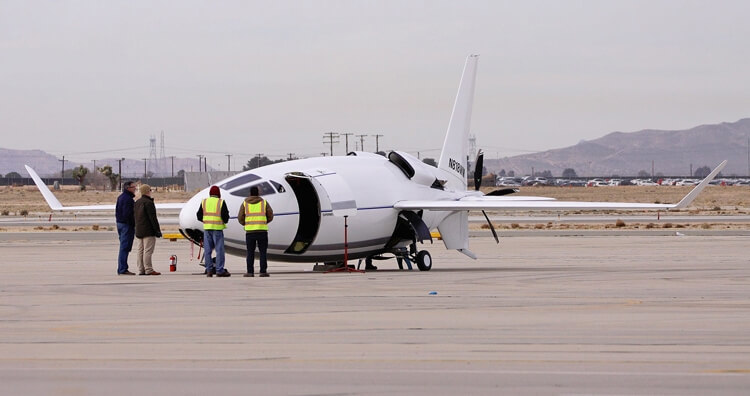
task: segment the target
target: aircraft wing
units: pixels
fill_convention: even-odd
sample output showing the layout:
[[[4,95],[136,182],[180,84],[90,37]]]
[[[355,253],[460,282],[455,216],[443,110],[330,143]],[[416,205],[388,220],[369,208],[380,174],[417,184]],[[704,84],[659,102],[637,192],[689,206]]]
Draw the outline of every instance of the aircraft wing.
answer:
[[[115,210],[115,204],[97,205],[69,206],[63,206],[60,202],[49,189],[35,171],[27,165],[25,165],[26,170],[32,178],[51,209],[57,211],[74,211]],[[155,205],[157,209],[181,209],[186,203],[156,203]]]
[[[456,200],[422,200],[400,201],[394,204],[394,209],[403,209],[416,210],[420,209],[440,211],[489,210],[617,210],[660,210],[681,209],[687,207],[718,173],[723,169],[727,162],[726,160],[719,165],[700,183],[695,187],[677,204],[660,204],[616,202],[595,202],[561,201],[550,199],[541,199],[542,197],[469,196]]]

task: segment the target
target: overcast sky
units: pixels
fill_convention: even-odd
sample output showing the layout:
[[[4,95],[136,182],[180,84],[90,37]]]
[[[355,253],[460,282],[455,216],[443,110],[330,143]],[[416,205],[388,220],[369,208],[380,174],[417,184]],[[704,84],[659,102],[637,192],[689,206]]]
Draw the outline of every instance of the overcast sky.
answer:
[[[615,131],[629,132],[648,128],[680,129],[750,117],[750,2],[746,1],[254,1],[0,1],[0,148],[40,149],[80,161],[109,157],[148,158],[150,137],[165,134],[165,154],[188,157],[207,153],[210,166],[225,167],[227,153],[240,163],[259,152],[275,159],[286,155],[311,156],[328,150],[322,135],[327,132],[366,134],[364,150],[375,150],[374,134],[380,134],[380,150],[398,149],[436,158],[446,129],[466,55],[480,53],[472,130],[488,158],[565,147]],[[344,154],[343,136],[333,153]]]

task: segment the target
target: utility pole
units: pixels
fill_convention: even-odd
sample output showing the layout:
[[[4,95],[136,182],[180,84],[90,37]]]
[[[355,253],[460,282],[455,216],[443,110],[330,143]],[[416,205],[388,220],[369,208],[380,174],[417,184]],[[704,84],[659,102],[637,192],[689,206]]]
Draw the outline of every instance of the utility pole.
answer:
[[[348,146],[348,137],[351,135],[355,135],[352,133],[344,133],[340,134],[345,136],[345,147],[346,153],[348,156],[349,151]]]
[[[290,161],[294,159],[294,153],[287,153],[288,155],[288,160]]]
[[[385,136],[381,134],[375,134],[376,142],[376,153],[379,152],[379,137]]]
[[[207,156],[204,156],[203,160],[204,162],[204,170],[207,174]]]
[[[174,177],[174,162],[175,156],[171,156],[171,176]]]
[[[264,155],[261,153],[257,153],[259,154],[256,154],[257,161],[256,168],[259,168],[260,166],[261,157]]]
[[[203,155],[197,155],[198,159],[199,171],[199,173],[201,173],[201,169],[202,163]]]
[[[330,132],[324,134],[324,143],[326,143],[330,144],[330,155],[333,156],[333,143],[338,143],[339,141],[338,139],[339,135],[338,133]]]
[[[122,158],[118,160],[118,171],[119,189],[121,192],[122,188],[122,161],[126,160],[124,159],[126,158]]]
[[[61,185],[64,185],[64,177],[65,161],[65,157],[63,154],[62,159],[63,160],[58,160],[62,162],[61,179]]]
[[[365,151],[364,148],[364,137],[369,135],[366,134],[363,134],[359,135],[355,135],[360,138],[360,149],[361,151]]]
[[[232,155],[231,154],[227,154],[225,155],[227,158],[227,171],[230,172],[231,172],[230,167],[230,159]]]
[[[147,158],[143,158],[144,164],[144,179],[147,179]]]

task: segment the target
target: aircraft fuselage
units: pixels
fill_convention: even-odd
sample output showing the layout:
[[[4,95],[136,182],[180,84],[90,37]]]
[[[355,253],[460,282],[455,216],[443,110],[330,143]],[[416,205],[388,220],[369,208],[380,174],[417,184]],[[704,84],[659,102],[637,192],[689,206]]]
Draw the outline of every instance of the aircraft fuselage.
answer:
[[[230,220],[224,232],[227,253],[244,256],[246,253],[244,228],[237,220],[238,211],[251,186],[258,186],[264,199],[270,204],[274,212],[274,219],[269,225],[269,259],[280,261],[309,262],[342,261],[344,253],[344,215],[347,215],[348,233],[348,253],[350,258],[359,258],[381,253],[394,246],[404,246],[412,242],[411,238],[394,237],[400,211],[392,207],[397,202],[403,200],[436,199],[454,200],[466,195],[468,191],[456,192],[416,182],[408,177],[401,168],[383,156],[365,153],[357,155],[303,159],[275,164],[247,171],[216,183],[221,189],[221,197],[226,201],[230,214]],[[208,187],[193,196],[180,213],[180,227],[184,234],[197,242],[202,232],[202,225],[195,216],[201,201],[208,196]],[[435,227],[451,212],[423,211],[420,216],[430,230]],[[435,173],[435,179],[439,179],[441,170],[431,167],[426,171]]]

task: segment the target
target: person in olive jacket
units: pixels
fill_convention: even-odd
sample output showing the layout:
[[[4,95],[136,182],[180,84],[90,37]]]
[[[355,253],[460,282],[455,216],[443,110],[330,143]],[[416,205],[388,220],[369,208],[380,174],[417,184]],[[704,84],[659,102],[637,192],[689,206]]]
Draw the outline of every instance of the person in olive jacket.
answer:
[[[141,197],[136,201],[134,206],[135,224],[135,235],[138,240],[137,262],[139,275],[159,275],[161,274],[153,269],[152,260],[152,256],[155,246],[157,236],[159,239],[162,235],[156,214],[156,210],[153,198],[150,196],[151,192],[150,186],[146,184],[141,184],[140,189]]]

